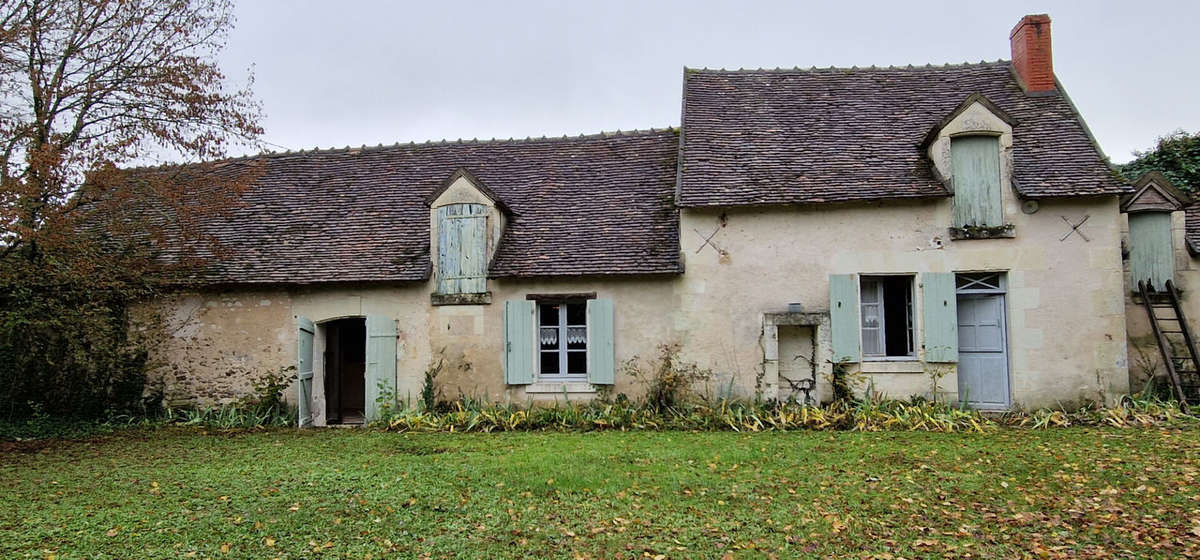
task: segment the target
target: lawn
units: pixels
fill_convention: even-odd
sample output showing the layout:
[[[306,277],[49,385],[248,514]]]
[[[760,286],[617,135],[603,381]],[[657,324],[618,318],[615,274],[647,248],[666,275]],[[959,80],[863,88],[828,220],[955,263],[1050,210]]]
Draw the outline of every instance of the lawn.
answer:
[[[654,432],[618,433],[394,434],[356,430],[285,430],[236,434],[206,434],[196,429],[171,428],[154,431],[127,431],[89,441],[51,443],[42,449],[9,445],[0,458],[0,558],[269,558],[556,557],[770,558],[847,556],[859,558],[1182,557],[1200,551],[1200,489],[1196,485],[1200,432],[1191,430],[1069,428],[1043,431],[1008,429],[981,434],[803,432],[762,434]]]

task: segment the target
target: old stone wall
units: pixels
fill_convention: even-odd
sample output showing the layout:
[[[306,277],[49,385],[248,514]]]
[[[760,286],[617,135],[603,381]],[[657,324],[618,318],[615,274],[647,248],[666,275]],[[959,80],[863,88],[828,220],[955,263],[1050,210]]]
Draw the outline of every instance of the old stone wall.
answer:
[[[660,344],[677,342],[675,277],[617,279],[555,279],[539,281],[488,281],[494,297],[492,305],[430,306],[433,282],[385,286],[329,287],[211,292],[182,294],[156,302],[165,317],[164,340],[156,351],[157,377],[162,380],[173,403],[195,401],[204,404],[228,402],[247,393],[255,377],[296,364],[296,316],[306,317],[318,324],[315,364],[320,372],[322,323],[335,319],[380,314],[398,320],[397,363],[397,394],[401,400],[416,401],[422,388],[424,372],[439,359],[446,363],[436,382],[444,398],[470,397],[495,401],[520,402],[590,397],[590,393],[564,395],[561,387],[543,387],[545,393],[534,393],[537,387],[505,386],[502,373],[503,347],[503,302],[507,299],[525,299],[527,294],[592,293],[614,301],[616,362],[620,364],[636,356],[654,358]],[[641,387],[627,376],[617,375],[614,392],[637,395]]]
[[[439,358],[447,364],[437,380],[443,396],[515,402],[590,398],[591,393],[563,393],[567,386],[505,386],[502,373],[503,301],[537,294],[592,292],[615,303],[616,392],[637,395],[642,388],[618,370],[621,363],[635,356],[653,357],[662,343],[680,342],[684,358],[716,372],[709,393],[784,398],[778,374],[795,375],[795,363],[770,371],[765,365],[764,316],[798,302],[808,312],[828,312],[830,274],[918,274],[929,272],[1004,271],[1008,279],[1007,307],[1012,401],[1015,407],[1063,406],[1087,400],[1111,401],[1128,390],[1122,263],[1119,249],[1122,223],[1115,198],[1043,202],[1035,214],[1023,214],[1011,192],[1005,192],[1005,218],[1015,226],[1015,238],[951,241],[946,231],[951,221],[951,200],[728,210],[683,210],[681,221],[682,253],[687,273],[671,277],[487,280],[494,297],[490,305],[431,306],[432,282],[387,285],[272,288],[181,294],[154,303],[165,316],[163,342],[156,351],[159,376],[173,402],[227,402],[247,392],[255,376],[295,365],[297,315],[318,323],[338,318],[382,314],[398,321],[397,393],[410,403],[420,394],[423,372]],[[857,365],[875,391],[900,398],[931,393],[930,369],[919,352],[915,361],[877,361]],[[821,375],[817,394],[828,399],[829,335],[786,330],[778,351],[814,354]],[[939,382],[940,398],[956,398],[956,376],[952,368]],[[918,345],[923,335],[920,311],[915,314]],[[1067,234],[1085,215],[1089,217],[1078,233]],[[915,310],[922,308],[918,289]]]

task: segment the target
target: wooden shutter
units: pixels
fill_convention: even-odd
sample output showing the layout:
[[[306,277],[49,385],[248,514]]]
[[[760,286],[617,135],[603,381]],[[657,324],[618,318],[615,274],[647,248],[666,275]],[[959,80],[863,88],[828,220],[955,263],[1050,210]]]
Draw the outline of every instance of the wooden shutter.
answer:
[[[999,138],[994,136],[965,136],[951,139],[951,153],[954,194],[953,207],[955,226],[1003,226],[1000,164],[999,157]]]
[[[302,428],[311,426],[313,422],[312,398],[313,356],[315,326],[308,318],[297,316],[298,332],[297,378],[298,394],[298,425]]]
[[[486,291],[486,230],[487,210],[486,206],[475,204],[464,205],[467,211],[463,217],[456,219],[460,224],[459,238],[461,246],[460,264],[459,268],[461,276],[460,285],[461,293],[482,293]]]
[[[438,232],[438,250],[437,293],[446,294],[471,293],[482,293],[486,291],[486,224],[488,208],[480,204],[452,204],[437,208]]]
[[[450,215],[458,215],[459,210],[458,205],[450,205],[437,208],[438,243],[437,294],[454,294],[459,293],[461,271],[460,246],[460,233],[458,221],[450,219]]]
[[[534,354],[536,302],[525,300],[509,300],[505,302],[504,319],[505,384],[516,385],[533,383],[535,366]]]
[[[925,362],[958,362],[957,298],[954,273],[923,273],[921,277],[923,301],[923,315]]]
[[[830,275],[830,307],[831,333],[834,362],[860,362],[860,327],[858,306],[857,275]]]
[[[396,360],[397,329],[396,321],[388,317],[379,315],[367,315],[366,320],[366,334],[365,401],[364,417],[368,423],[379,418],[380,404],[395,405]],[[384,393],[390,393],[390,402],[382,403]]]
[[[591,384],[610,385],[615,383],[615,340],[613,302],[607,299],[593,299],[587,301],[588,341],[588,379]]]
[[[1143,212],[1128,215],[1130,242],[1130,270],[1133,290],[1137,290],[1138,281],[1148,280],[1153,288],[1160,291],[1165,289],[1165,281],[1173,279],[1174,257],[1171,231],[1172,221],[1170,212]]]

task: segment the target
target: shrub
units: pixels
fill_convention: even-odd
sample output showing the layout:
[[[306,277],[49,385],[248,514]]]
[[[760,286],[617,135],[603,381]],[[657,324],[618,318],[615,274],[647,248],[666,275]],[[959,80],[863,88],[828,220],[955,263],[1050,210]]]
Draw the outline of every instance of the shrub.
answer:
[[[290,421],[289,408],[283,397],[283,393],[291,384],[295,376],[296,366],[288,366],[267,373],[257,378],[252,385],[252,392],[234,404],[233,408],[243,410],[250,415],[270,419],[271,425],[279,425],[281,419],[284,426]]]
[[[68,419],[102,419],[116,415],[153,415],[161,403],[156,394],[146,395],[146,369],[148,354],[143,344],[131,335],[129,309],[131,303],[149,291],[122,283],[106,284],[91,279],[77,278],[50,263],[35,267],[9,267],[0,274],[0,419],[11,421],[27,418],[36,412]]]
[[[620,371],[645,387],[645,402],[650,409],[660,412],[672,409],[679,406],[693,396],[696,384],[712,380],[713,370],[700,368],[696,363],[682,361],[679,356],[680,348],[679,344],[661,344],[659,348],[659,358],[644,365],[637,355],[623,363]]]

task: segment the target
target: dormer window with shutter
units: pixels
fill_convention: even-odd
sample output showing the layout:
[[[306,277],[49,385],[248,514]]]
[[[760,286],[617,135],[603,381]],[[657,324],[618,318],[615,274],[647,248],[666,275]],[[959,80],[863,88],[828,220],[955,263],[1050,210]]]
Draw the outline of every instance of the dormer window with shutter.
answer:
[[[981,94],[972,94],[943,120],[931,129],[923,144],[934,165],[935,175],[953,192],[951,221],[949,231],[952,240],[1015,237],[1015,227],[1006,219],[1005,206],[1007,195],[1013,191],[1004,187],[1011,184],[1011,150],[1013,139],[1012,131],[1017,122]]]
[[[954,228],[981,228],[1003,226],[999,139],[997,135],[973,135],[951,137],[951,152],[954,196],[953,202]]]
[[[1129,288],[1134,294],[1140,291],[1140,284],[1144,284],[1148,291],[1166,291],[1166,283],[1174,281],[1175,258],[1174,225],[1177,219],[1182,224],[1184,217],[1184,209],[1193,203],[1191,196],[1175,187],[1165,176],[1155,170],[1140,177],[1134,184],[1135,192],[1121,199],[1121,211],[1127,215],[1128,233],[1126,244],[1129,273]]]
[[[433,305],[478,305],[491,303],[491,294],[487,289],[488,264],[494,254],[504,226],[504,207],[492,191],[488,190],[478,179],[465,170],[460,169],[450,176],[429,199],[431,223],[430,241],[434,267],[434,290],[431,298]]]
[[[437,207],[438,238],[437,269],[437,286],[436,293],[445,295],[456,294],[478,294],[486,292],[486,237],[488,208],[481,204],[460,203]]]

